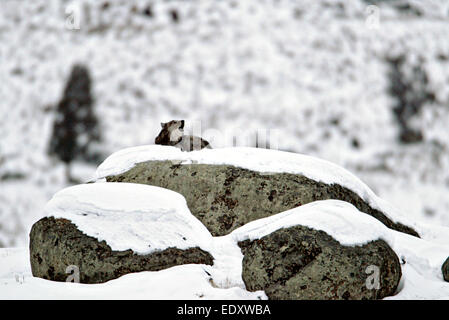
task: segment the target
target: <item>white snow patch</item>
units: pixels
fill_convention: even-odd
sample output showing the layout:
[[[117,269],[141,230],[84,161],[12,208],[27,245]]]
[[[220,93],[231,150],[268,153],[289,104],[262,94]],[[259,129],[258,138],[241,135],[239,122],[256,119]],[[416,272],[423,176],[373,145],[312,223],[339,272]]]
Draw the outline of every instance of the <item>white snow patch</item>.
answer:
[[[211,236],[206,227],[191,214],[183,196],[175,192],[162,188],[140,184],[122,183],[97,183],[73,186],[60,191],[49,201],[44,210],[47,215],[70,220],[82,231],[89,236],[96,238],[100,241],[104,240],[112,249],[121,251],[130,249],[139,254],[146,254],[172,247],[183,249],[198,247],[208,250],[211,240]]]
[[[58,300],[75,299],[116,300],[139,299],[151,300],[156,299],[174,300],[227,299],[231,300],[268,299],[263,291],[250,292],[238,287],[222,289],[210,285],[210,278],[205,271],[205,266],[189,264],[174,267],[155,272],[144,272],[128,274],[105,283],[92,285],[87,284],[56,282],[34,277],[29,273],[21,274],[18,282],[16,277],[0,278],[0,300],[21,299],[43,300],[47,299]],[[25,260],[21,260],[22,265],[30,264]],[[4,249],[0,249],[0,259],[2,254]],[[27,252],[23,247],[22,252]]]
[[[248,240],[256,240],[280,229],[300,225],[325,232],[345,246],[360,246],[379,239],[386,241],[392,248],[394,244],[394,237],[389,233],[389,229],[373,217],[357,210],[353,205],[339,200],[324,200],[310,203],[272,216],[250,222],[232,232],[228,235],[214,238],[213,254],[215,258],[214,267],[210,271],[216,284],[222,287],[239,286],[245,288],[242,278],[242,262],[243,256],[237,242]]]
[[[388,299],[449,299],[449,283],[443,280],[441,266],[449,255],[449,245],[436,242],[419,238],[390,229],[371,216],[359,211],[351,204],[337,200],[324,200],[314,202],[265,218],[253,221],[235,230],[229,235],[213,240],[228,244],[227,249],[229,254],[231,250],[235,250],[239,241],[259,239],[277,230],[298,225],[302,225],[317,230],[324,231],[345,246],[360,246],[372,241],[379,239],[386,241],[396,254],[400,260],[402,272],[401,282],[396,295],[385,298]],[[233,269],[228,268],[228,279],[235,278],[241,274],[241,263],[235,263]],[[437,234],[442,233],[449,234],[447,228],[435,228],[432,233],[431,224],[422,228],[428,234]],[[435,236],[440,241],[444,236]],[[230,242],[234,242],[234,247],[230,246]],[[239,256],[235,254],[235,260]]]
[[[350,203],[338,200],[323,200],[313,202],[269,217],[250,222],[232,232],[229,236],[236,241],[253,240],[259,239],[280,229],[300,225],[325,232],[338,241],[341,245],[348,246],[360,246],[379,239],[385,240],[392,248],[394,245],[394,239],[386,226],[373,217],[360,211]]]
[[[445,300],[449,299],[449,284],[446,282],[432,278],[425,277],[410,264],[402,265],[402,277],[400,285],[401,289],[396,295],[384,298],[386,300],[418,300],[416,299],[425,300]]]

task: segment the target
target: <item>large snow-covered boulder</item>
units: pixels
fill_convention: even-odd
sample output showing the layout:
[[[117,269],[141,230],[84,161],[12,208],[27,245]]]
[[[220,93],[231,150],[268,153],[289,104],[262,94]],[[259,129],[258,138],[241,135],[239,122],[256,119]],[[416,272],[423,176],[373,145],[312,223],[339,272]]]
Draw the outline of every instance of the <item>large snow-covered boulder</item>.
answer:
[[[397,256],[390,245],[395,242],[388,229],[374,218],[360,212],[350,204],[339,201],[319,201],[250,223],[236,230],[229,235],[238,243],[244,256],[242,264],[242,277],[248,291],[264,290],[269,299],[379,299],[395,294],[401,277],[401,266]]]
[[[225,235],[251,221],[273,215],[317,200],[330,199],[337,199],[349,202],[360,210],[374,217],[390,228],[416,236],[419,236],[410,223],[393,208],[379,198],[362,182],[355,176],[346,170],[332,163],[312,157],[288,152],[253,148],[229,148],[184,152],[174,147],[150,145],[121,150],[113,154],[100,165],[96,173],[96,179],[105,179],[110,182],[131,182],[159,186],[181,193],[186,199],[191,212],[205,225],[214,236]]]
[[[213,258],[208,251],[212,237],[206,228],[190,213],[185,200],[181,195],[166,189],[138,184],[116,183],[99,183],[80,185],[67,188],[59,192],[50,200],[45,208],[46,216],[34,224],[30,233],[30,257],[33,276],[59,281],[66,281],[69,276],[78,276],[81,283],[101,283],[132,272],[147,271],[155,271],[183,264],[213,264]]]

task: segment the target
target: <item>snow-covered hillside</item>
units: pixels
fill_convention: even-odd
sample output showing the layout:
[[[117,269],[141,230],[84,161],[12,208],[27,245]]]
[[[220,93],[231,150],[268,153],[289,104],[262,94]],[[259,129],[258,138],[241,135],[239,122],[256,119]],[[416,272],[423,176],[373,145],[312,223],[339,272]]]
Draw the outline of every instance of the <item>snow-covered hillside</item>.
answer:
[[[104,153],[109,154],[122,148],[151,143],[159,131],[160,121],[184,118],[188,126],[200,121],[203,131],[214,129],[226,136],[259,131],[279,134],[279,149],[317,156],[343,166],[356,174],[382,198],[391,202],[413,219],[449,226],[449,108],[449,73],[448,4],[445,0],[374,1],[375,7],[370,2],[358,0],[332,1],[232,1],[159,1],[89,0],[75,1],[43,0],[27,1],[3,0],[0,18],[0,247],[25,246],[31,222],[42,215],[43,206],[53,194],[65,186],[64,166],[47,154],[56,107],[73,64],[84,63],[91,73],[96,112],[100,121]],[[423,141],[405,146],[398,141],[400,128],[393,109],[396,100],[390,94],[392,64],[387,60],[405,54],[404,74],[418,66],[424,71],[428,79],[428,84],[417,83],[413,86],[433,93],[434,99],[426,100],[418,112],[410,117],[410,124],[421,131]],[[80,164],[74,168],[80,180],[88,180],[96,168]],[[79,16],[79,29],[72,29],[66,19],[73,11]]]

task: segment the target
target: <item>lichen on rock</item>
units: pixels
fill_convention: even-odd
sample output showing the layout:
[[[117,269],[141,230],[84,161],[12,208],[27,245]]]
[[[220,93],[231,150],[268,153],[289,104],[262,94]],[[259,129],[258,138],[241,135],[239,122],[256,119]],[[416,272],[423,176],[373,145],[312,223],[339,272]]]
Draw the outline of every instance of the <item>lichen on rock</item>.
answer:
[[[66,219],[50,217],[44,217],[33,225],[30,235],[30,255],[31,267],[33,276],[56,281],[66,281],[70,274],[66,272],[70,266],[76,266],[79,270],[80,282],[92,284],[105,282],[119,277],[128,273],[146,271],[157,271],[178,265],[194,263],[212,265],[213,257],[207,252],[199,248],[179,249],[174,247],[144,255],[137,254],[131,250],[119,251],[112,250],[106,242],[87,235],[82,232],[72,223]]]
[[[249,222],[288,210],[317,200],[334,199],[346,201],[352,204],[362,212],[369,214],[379,220],[389,228],[416,236],[420,235],[410,227],[398,222],[394,222],[378,209],[372,207],[353,191],[338,184],[328,184],[308,178],[300,174],[284,173],[272,173],[268,174],[230,165],[221,165],[194,163],[179,164],[168,160],[166,161],[149,161],[138,163],[126,172],[105,177],[108,182],[126,182],[146,184],[166,188],[182,194],[186,199],[190,211],[206,226],[213,236],[220,236],[228,234],[237,228]]]
[[[380,299],[384,297],[394,295],[401,278],[401,268],[398,257],[384,240],[376,240],[362,246],[344,246],[324,232],[298,225],[293,227],[280,229],[264,237],[252,241],[248,240],[239,242],[243,255],[242,277],[248,291],[264,290],[268,297],[275,300],[302,299],[333,299],[341,300],[354,299]],[[374,269],[369,268],[379,268],[378,288],[370,282],[369,276]]]

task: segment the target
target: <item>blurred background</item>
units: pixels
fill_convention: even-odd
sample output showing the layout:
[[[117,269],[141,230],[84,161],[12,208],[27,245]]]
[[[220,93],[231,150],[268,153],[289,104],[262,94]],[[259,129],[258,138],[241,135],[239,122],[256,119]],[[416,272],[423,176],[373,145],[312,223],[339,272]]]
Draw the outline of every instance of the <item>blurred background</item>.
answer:
[[[414,220],[449,226],[449,4],[447,0],[340,0],[289,1],[285,0],[150,1],[108,0],[63,1],[59,0],[0,0],[0,247],[26,246],[31,225],[42,216],[43,207],[55,192],[69,185],[90,180],[97,166],[109,155],[122,148],[153,143],[162,122],[184,118],[187,124],[200,121],[202,129],[237,132],[244,130],[277,130],[279,149],[316,156],[339,164],[354,173],[380,196],[392,203]]]

